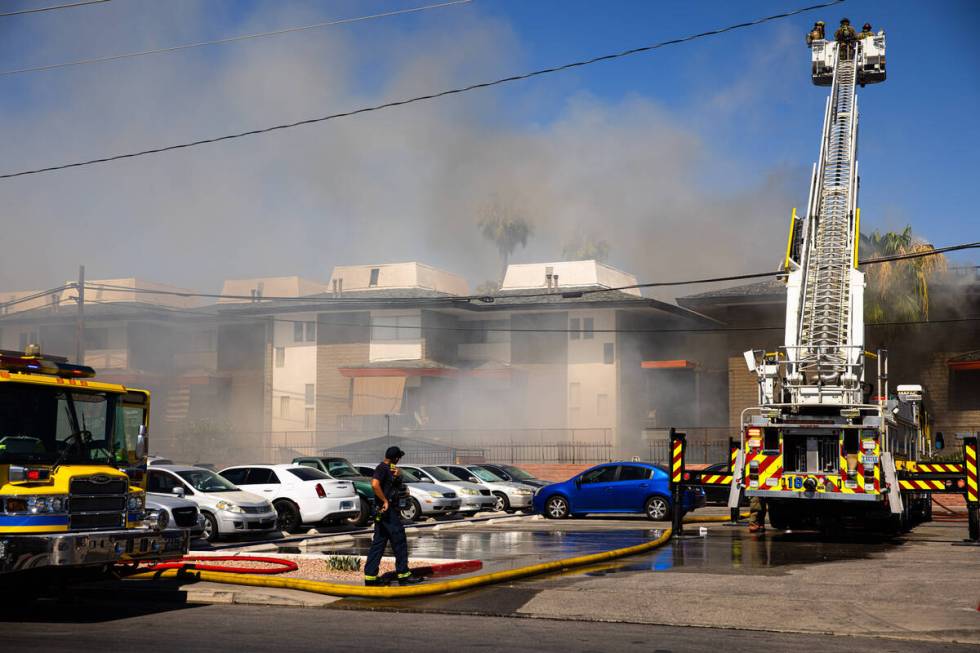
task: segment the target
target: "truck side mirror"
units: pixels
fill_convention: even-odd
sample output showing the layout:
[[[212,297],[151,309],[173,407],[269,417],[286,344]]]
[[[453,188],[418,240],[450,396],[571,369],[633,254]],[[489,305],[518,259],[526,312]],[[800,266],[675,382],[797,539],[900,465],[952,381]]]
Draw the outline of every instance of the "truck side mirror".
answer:
[[[145,425],[141,424],[138,431],[136,445],[136,451],[135,451],[137,459],[142,460],[147,457],[147,428]]]
[[[944,449],[945,443],[944,434],[941,432],[937,432],[935,440],[935,447],[936,451]]]

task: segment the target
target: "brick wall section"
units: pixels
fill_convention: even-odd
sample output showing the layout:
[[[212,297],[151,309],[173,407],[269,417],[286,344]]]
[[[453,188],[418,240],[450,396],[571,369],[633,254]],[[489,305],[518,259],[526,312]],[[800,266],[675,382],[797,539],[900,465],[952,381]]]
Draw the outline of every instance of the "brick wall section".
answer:
[[[592,464],[525,464],[519,463],[515,465],[527,471],[534,476],[541,479],[556,482],[565,481],[593,466]]]
[[[316,415],[317,429],[323,431],[338,430],[338,415],[351,415],[351,397],[352,379],[342,376],[338,368],[349,365],[366,363],[369,355],[369,344],[365,343],[318,345],[316,379]]]
[[[743,356],[728,358],[729,416],[729,425],[737,431],[740,427],[741,413],[745,408],[758,405],[758,385],[755,375],[747,370]]]
[[[921,383],[926,391],[926,405],[932,416],[933,422],[933,432],[943,432],[946,436],[947,447],[959,445],[959,442],[950,436],[954,433],[972,432],[980,429],[980,411],[973,410],[969,411],[952,410],[949,405],[949,372],[946,360],[965,352],[941,352],[933,355],[929,365],[922,374]],[[894,392],[894,385],[890,390]]]

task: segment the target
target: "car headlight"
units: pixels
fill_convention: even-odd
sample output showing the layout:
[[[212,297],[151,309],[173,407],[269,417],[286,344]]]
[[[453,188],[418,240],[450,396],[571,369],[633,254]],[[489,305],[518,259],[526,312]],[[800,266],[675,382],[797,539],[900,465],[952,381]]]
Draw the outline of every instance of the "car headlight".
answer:
[[[529,496],[533,494],[534,493],[530,490],[521,488],[522,489],[516,489],[514,492],[515,494],[523,496]]]
[[[479,491],[475,490],[471,488],[459,488],[459,494],[466,496],[474,496],[479,495]]]
[[[141,511],[144,509],[145,497],[142,493],[132,493],[128,495],[127,508],[130,511]]]
[[[436,491],[430,491],[429,494],[432,497],[437,498],[441,498],[443,497],[443,493]]]
[[[165,530],[169,523],[169,515],[166,510],[148,509],[145,518],[146,525],[155,530]]]
[[[216,504],[216,508],[219,510],[228,512],[233,513],[244,513],[244,511],[241,507],[236,504],[223,500],[219,500]]]

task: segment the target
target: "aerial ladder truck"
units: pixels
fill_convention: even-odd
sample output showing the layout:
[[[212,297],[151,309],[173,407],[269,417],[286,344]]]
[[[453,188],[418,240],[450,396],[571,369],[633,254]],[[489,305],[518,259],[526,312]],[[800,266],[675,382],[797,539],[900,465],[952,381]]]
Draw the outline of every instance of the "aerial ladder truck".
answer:
[[[970,454],[974,457],[971,501],[976,502],[976,440],[967,443],[967,465],[930,465],[917,462],[932,454],[936,444],[929,435],[921,385],[898,386],[893,396],[888,389],[886,352],[866,353],[864,338],[864,275],[858,268],[860,213],[857,205],[859,185],[857,158],[858,116],[857,88],[885,81],[885,35],[881,33],[846,44],[821,39],[811,43],[812,81],[817,86],[829,86],[818,161],[813,167],[807,209],[802,217],[793,211],[784,264],[787,297],[784,345],[774,352],[755,350],[744,353],[748,368],[758,376],[759,404],[742,412],[740,444],[733,456],[729,507],[736,508],[744,495],[766,499],[771,524],[777,528],[834,528],[845,524],[898,530],[929,517],[932,491],[964,491]],[[866,382],[866,367],[877,370],[875,382]]]

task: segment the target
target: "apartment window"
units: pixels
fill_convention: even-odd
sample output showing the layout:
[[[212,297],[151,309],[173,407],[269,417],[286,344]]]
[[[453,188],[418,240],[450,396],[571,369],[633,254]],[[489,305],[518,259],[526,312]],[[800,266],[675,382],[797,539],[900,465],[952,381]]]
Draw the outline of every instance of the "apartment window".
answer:
[[[380,272],[379,268],[373,268],[370,270],[369,287],[377,287],[379,280],[379,272]]]
[[[294,330],[293,339],[294,342],[304,342],[304,322],[294,322],[293,325]]]
[[[313,406],[315,403],[315,388],[314,384],[305,384],[305,406]]]
[[[304,417],[304,427],[307,429],[313,429],[314,427],[315,416],[313,407],[306,407]]]
[[[609,394],[597,394],[597,416],[602,417],[607,417],[609,414]]]
[[[408,315],[396,316],[385,315],[372,317],[372,340],[418,340],[421,336],[421,319],[419,315]]]
[[[316,342],[316,323],[311,321],[305,323],[305,342]]]
[[[289,414],[290,402],[290,396],[280,396],[280,417],[287,418]]]
[[[569,384],[569,406],[576,408],[580,406],[581,398],[581,384],[578,382],[573,382]]]
[[[570,318],[569,323],[569,340],[576,340],[580,339],[581,335],[581,320],[578,318]]]
[[[585,318],[582,320],[583,326],[583,332],[582,337],[585,339],[594,339],[594,318]]]
[[[615,350],[614,343],[604,343],[603,348],[603,364],[613,364],[614,362]]]
[[[85,345],[86,349],[98,350],[99,349],[109,349],[108,344],[109,336],[107,328],[89,328],[85,330]]]
[[[951,369],[949,375],[949,407],[954,410],[980,410],[980,370],[956,369]]]
[[[276,368],[281,368],[285,366],[285,347],[274,347],[274,356],[275,360],[274,364]]]

